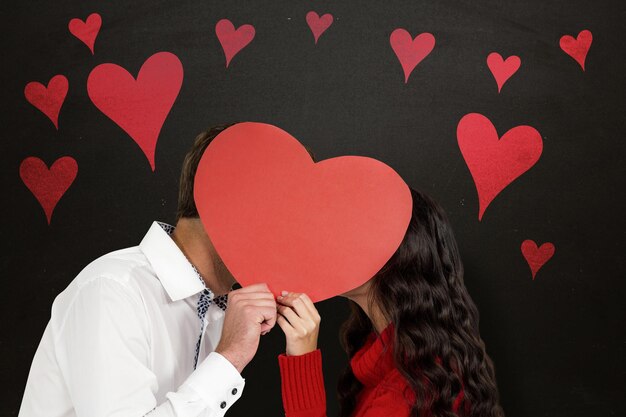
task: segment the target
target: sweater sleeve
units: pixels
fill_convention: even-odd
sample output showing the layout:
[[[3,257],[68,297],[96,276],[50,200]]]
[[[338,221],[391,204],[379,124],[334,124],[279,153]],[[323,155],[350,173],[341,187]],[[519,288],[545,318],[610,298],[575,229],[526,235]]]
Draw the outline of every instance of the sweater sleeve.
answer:
[[[326,400],[322,368],[321,351],[318,349],[314,351],[300,356],[289,356],[282,354],[278,356],[281,377],[282,399],[286,417],[326,417]]]

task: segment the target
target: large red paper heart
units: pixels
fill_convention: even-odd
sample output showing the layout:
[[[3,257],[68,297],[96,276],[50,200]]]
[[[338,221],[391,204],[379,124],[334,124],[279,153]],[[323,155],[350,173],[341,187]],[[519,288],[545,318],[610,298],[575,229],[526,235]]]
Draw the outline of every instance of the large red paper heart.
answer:
[[[399,27],[393,31],[390,36],[390,42],[391,46],[402,66],[405,77],[406,84],[410,75],[414,69],[433,49],[435,45],[435,39],[433,35],[429,33],[421,33],[413,39],[408,31]]]
[[[561,49],[579,63],[584,72],[585,70],[585,60],[593,39],[592,33],[588,30],[583,30],[578,35],[576,39],[569,35],[565,35],[560,38],[560,45]]]
[[[533,240],[525,240],[521,246],[521,250],[532,272],[532,279],[534,280],[538,271],[555,253],[555,246],[549,242],[542,244],[539,248]]]
[[[343,156],[314,163],[305,148],[288,133],[272,125],[248,122],[234,125],[218,135],[207,148],[199,164],[195,180],[195,201],[204,227],[227,268],[243,286],[265,281],[276,295],[283,290],[305,292],[316,302],[354,289],[368,280],[387,262],[403,240],[411,216],[412,200],[409,188],[395,171],[383,163],[374,159],[356,156]]]
[[[68,25],[69,31],[77,38],[90,48],[93,56],[94,52],[94,44],[102,24],[101,16],[97,13],[93,13],[87,17],[85,22],[77,18],[71,19]]]
[[[38,82],[29,82],[26,86],[24,91],[25,97],[30,103],[46,115],[53,123],[58,131],[58,119],[59,113],[68,91],[69,84],[67,78],[62,75],[55,75],[49,82],[47,87]]]
[[[517,56],[509,56],[505,61],[499,53],[493,52],[487,58],[487,64],[497,83],[499,92],[501,91],[502,87],[505,83],[519,68],[521,64],[521,59]]]
[[[228,68],[229,64],[234,56],[252,41],[255,35],[255,30],[253,26],[248,24],[242,25],[236,31],[233,24],[229,19],[221,19],[216,25],[215,30],[216,34],[225,54],[226,60],[226,68]]]
[[[330,14],[325,14],[321,17],[314,11],[309,11],[306,16],[306,21],[312,32],[314,37],[315,43],[316,45],[320,36],[332,25],[333,21],[333,16]]]
[[[31,191],[42,207],[46,215],[47,221],[50,224],[53,211],[59,201],[64,194],[73,182],[76,177],[78,169],[78,165],[73,158],[66,156],[56,160],[49,169],[45,163],[40,159],[36,157],[29,157],[23,160],[20,166],[20,176],[27,188]]]
[[[96,107],[121,127],[141,148],[148,160],[153,171],[155,170],[155,149],[162,126],[176,99],[181,87],[183,79],[183,68],[181,62],[174,54],[167,52],[159,52],[148,58],[142,66],[136,79],[125,69],[117,65],[110,63],[101,64],[94,68],[89,75],[87,83],[88,95]]]
[[[476,186],[479,198],[479,220],[481,220],[486,208],[501,191],[513,181],[533,166],[538,160],[542,152],[543,145],[541,136],[537,130],[529,126],[518,126],[511,129],[499,139],[496,129],[488,118],[478,113],[472,113],[464,116],[460,121],[457,128],[457,139],[462,154],[467,164]]]

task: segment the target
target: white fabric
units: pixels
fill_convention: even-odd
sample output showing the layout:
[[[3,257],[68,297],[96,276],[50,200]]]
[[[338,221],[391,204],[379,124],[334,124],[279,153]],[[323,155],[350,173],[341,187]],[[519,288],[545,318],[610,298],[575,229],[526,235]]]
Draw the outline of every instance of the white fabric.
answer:
[[[193,365],[200,324],[196,311],[198,293],[205,288],[184,255],[158,223],[154,222],[139,246],[110,253],[96,260],[86,267],[54,301],[51,316],[32,363],[20,411],[18,417],[138,417],[142,416],[221,417],[242,394],[245,382],[234,366],[220,354],[213,352],[220,338],[225,313],[213,303],[207,312],[200,350],[200,363],[194,372]]]

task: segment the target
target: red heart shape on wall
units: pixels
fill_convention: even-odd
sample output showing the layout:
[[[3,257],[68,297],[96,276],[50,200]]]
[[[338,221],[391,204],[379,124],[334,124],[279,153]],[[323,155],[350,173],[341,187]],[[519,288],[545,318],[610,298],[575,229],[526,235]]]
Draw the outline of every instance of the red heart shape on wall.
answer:
[[[288,133],[272,125],[248,122],[234,125],[218,135],[207,148],[199,164],[195,180],[194,195],[200,218],[219,255],[234,277],[243,285],[266,282],[276,295],[282,290],[305,292],[316,302],[345,292],[365,283],[387,262],[403,240],[411,216],[412,200],[408,186],[393,169],[378,160],[356,156],[343,156],[314,163],[305,148]]]
[[[525,240],[521,246],[521,250],[531,270],[533,281],[539,269],[550,259],[551,259],[555,252],[555,245],[549,242],[542,244],[539,248],[533,240]]]
[[[181,87],[183,79],[183,68],[181,62],[174,54],[167,52],[159,52],[148,58],[142,66],[136,79],[125,69],[117,65],[110,63],[101,64],[94,68],[89,75],[87,83],[88,94],[95,106],[128,133],[143,151],[148,160],[153,171],[155,170],[155,149],[162,126],[176,99]]]
[[[98,13],[94,13],[89,15],[85,22],[77,18],[71,19],[68,25],[68,28],[71,33],[89,47],[90,51],[94,54],[94,47],[95,41],[101,27],[102,21],[101,17]]]
[[[248,24],[241,26],[235,30],[233,23],[227,19],[221,19],[216,25],[215,30],[216,34],[225,54],[226,60],[226,68],[228,68],[229,64],[234,56],[252,41],[255,35],[255,30],[253,26]]]
[[[578,35],[576,39],[569,35],[562,36],[559,43],[562,50],[576,61],[585,72],[585,61],[593,39],[592,33],[588,30],[583,30]]]
[[[505,61],[499,53],[494,52],[488,55],[487,62],[488,66],[498,85],[498,91],[499,93],[505,83],[519,68],[521,64],[521,59],[517,56],[509,56]]]
[[[413,39],[408,31],[399,27],[393,31],[390,36],[390,44],[402,66],[405,76],[405,82],[406,84],[411,73],[418,64],[434,49],[435,43],[435,39],[433,35],[429,33],[421,33]]]
[[[320,36],[332,25],[333,21],[333,16],[330,14],[325,14],[321,17],[314,11],[309,11],[306,16],[306,21],[312,32],[314,36],[315,43],[316,45]]]
[[[481,220],[486,208],[501,191],[513,181],[533,166],[538,160],[542,152],[543,145],[541,136],[537,130],[529,126],[518,126],[509,130],[499,139],[496,129],[488,118],[478,113],[472,113],[464,116],[460,121],[457,128],[457,135],[459,147],[474,180],[479,197],[479,220]]]
[[[55,75],[49,82],[47,87],[38,82],[31,82],[27,84],[24,91],[25,97],[30,103],[46,115],[53,123],[58,130],[58,119],[59,113],[67,94],[69,85],[67,78],[62,75]]]
[[[53,211],[59,201],[64,194],[73,182],[76,177],[78,169],[78,165],[74,159],[66,156],[55,161],[49,169],[45,163],[40,159],[36,157],[29,157],[23,160],[20,166],[20,176],[25,185],[32,193],[41,205],[46,215],[46,217],[49,225],[50,223]]]

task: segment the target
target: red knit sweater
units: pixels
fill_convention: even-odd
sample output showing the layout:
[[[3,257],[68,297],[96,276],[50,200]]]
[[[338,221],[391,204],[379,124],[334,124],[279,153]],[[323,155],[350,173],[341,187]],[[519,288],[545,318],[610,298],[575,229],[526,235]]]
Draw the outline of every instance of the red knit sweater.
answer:
[[[398,417],[409,416],[414,397],[413,391],[409,388],[406,380],[394,366],[391,344],[394,330],[390,324],[378,337],[372,333],[364,345],[352,358],[350,364],[355,377],[364,385],[358,396],[356,408],[353,413],[352,417]],[[300,356],[287,356],[283,354],[279,356],[279,361],[282,384],[282,396],[286,417],[326,417],[326,400],[322,370],[321,351],[319,350]],[[460,392],[453,405],[453,412],[457,411],[463,398],[463,392]]]

